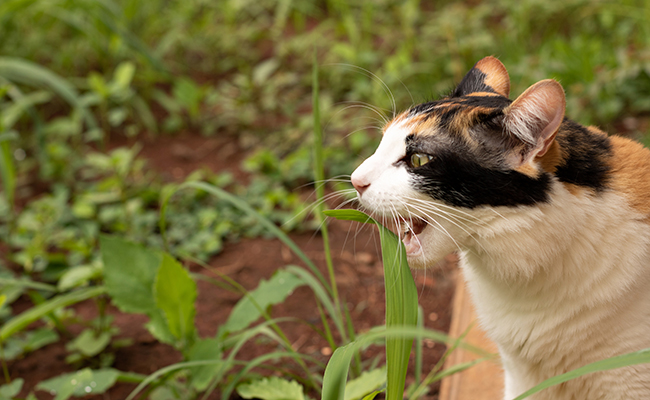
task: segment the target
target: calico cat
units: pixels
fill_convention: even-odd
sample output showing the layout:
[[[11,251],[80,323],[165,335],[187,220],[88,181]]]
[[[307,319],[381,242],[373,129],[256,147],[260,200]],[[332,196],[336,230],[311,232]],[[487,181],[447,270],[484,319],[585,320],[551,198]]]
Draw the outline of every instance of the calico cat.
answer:
[[[362,207],[374,215],[397,221],[411,267],[429,267],[453,250],[460,252],[461,264],[481,325],[498,346],[505,372],[505,398],[510,400],[543,380],[605,358],[650,347],[650,150],[624,137],[610,136],[593,127],[585,127],[565,117],[565,94],[559,82],[544,79],[530,87],[514,101],[509,100],[509,76],[503,64],[492,56],[479,60],[449,97],[412,107],[386,125],[379,148],[350,176]],[[605,372],[593,373],[539,392],[533,399],[650,399],[650,365],[644,364]]]

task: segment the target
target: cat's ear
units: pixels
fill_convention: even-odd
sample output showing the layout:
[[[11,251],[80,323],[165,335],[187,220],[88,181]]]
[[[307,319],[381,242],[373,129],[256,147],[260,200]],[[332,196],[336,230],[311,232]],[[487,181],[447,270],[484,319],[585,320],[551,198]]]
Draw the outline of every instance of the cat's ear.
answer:
[[[504,65],[496,58],[492,56],[488,56],[477,62],[474,66],[465,76],[450,97],[458,97],[478,92],[490,92],[498,94],[505,97],[509,97],[510,85],[510,81],[508,73]]]
[[[518,156],[520,165],[537,157],[543,156],[549,149],[553,142],[564,117],[566,102],[563,88],[557,81],[550,79],[538,82],[529,88],[504,110],[504,123],[505,131],[518,139],[525,144],[525,151]]]

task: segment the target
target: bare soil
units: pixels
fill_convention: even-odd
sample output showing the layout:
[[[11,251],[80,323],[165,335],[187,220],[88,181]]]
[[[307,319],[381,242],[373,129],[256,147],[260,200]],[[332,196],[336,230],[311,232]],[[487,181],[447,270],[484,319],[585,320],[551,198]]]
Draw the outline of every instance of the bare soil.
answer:
[[[384,322],[385,315],[383,270],[376,229],[339,221],[330,221],[330,238],[337,283],[343,303],[348,307],[357,332],[363,332]],[[181,137],[160,137],[145,141],[141,155],[149,160],[149,165],[170,180],[178,181],[197,168],[206,167],[216,171],[230,170],[238,179],[246,180],[246,175],[238,169],[242,156],[235,138],[214,136],[209,138],[188,134]],[[288,265],[303,265],[287,247],[277,240],[247,239],[226,245],[223,251],[212,259],[209,264],[215,270],[227,275],[248,289],[254,289],[261,279],[268,279],[275,271]],[[133,339],[132,345],[116,350],[113,368],[149,375],[165,366],[181,361],[181,354],[170,346],[157,342],[142,325],[148,321],[146,316],[121,313],[111,305],[109,310],[121,332],[119,337]],[[435,268],[413,272],[419,292],[419,301],[424,311],[426,327],[448,332],[451,316],[451,301],[454,291],[456,257],[451,254]],[[66,362],[65,340],[61,340],[8,364],[11,377],[25,379],[23,397],[39,382],[73,370]],[[199,295],[196,306],[196,324],[200,337],[211,337],[225,321],[240,296],[203,281],[198,281]],[[306,324],[297,322],[286,322],[281,326],[296,350],[313,356],[326,363],[332,351],[325,340]],[[294,291],[284,303],[273,308],[272,317],[291,316],[322,328],[314,295],[309,289],[302,287]],[[326,276],[325,259],[322,241],[318,233],[307,232],[290,235],[300,248],[316,263]],[[424,358],[425,373],[440,359],[445,346],[425,341]],[[118,384],[103,395],[87,396],[86,399],[124,399],[136,386],[131,384]],[[252,342],[240,351],[238,359],[251,359],[269,351],[269,346]],[[98,313],[93,302],[85,302],[74,307],[80,317],[89,319]],[[382,357],[383,348],[371,348],[364,355],[364,359],[369,360],[376,356]],[[31,305],[27,299],[21,299],[14,307],[18,313]],[[189,266],[193,271],[215,277],[212,271],[196,266]],[[53,398],[47,393],[38,390],[37,399]],[[438,388],[434,387],[428,399],[437,399]],[[81,331],[82,326],[72,326],[71,331],[74,335]],[[220,399],[216,393],[211,398]]]

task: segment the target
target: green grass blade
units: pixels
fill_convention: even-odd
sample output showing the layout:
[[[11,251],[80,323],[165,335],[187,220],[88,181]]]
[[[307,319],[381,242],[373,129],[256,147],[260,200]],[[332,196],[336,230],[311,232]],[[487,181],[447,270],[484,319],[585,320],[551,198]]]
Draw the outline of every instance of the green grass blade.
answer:
[[[6,79],[11,81],[28,85],[35,87],[48,87],[66,101],[74,108],[80,111],[89,127],[92,129],[99,127],[94,117],[86,107],[81,103],[79,95],[73,85],[63,78],[46,68],[27,60],[11,57],[0,57],[0,75]]]
[[[74,304],[100,295],[105,293],[105,287],[99,287],[85,288],[69,293],[51,298],[45,302],[34,307],[11,319],[0,328],[0,342],[4,342],[9,337],[25,328],[30,324],[38,320],[56,309]]]
[[[342,318],[335,305],[332,301],[322,284],[306,271],[304,269],[294,266],[287,266],[287,270],[301,278],[310,288],[319,301],[323,306],[332,319],[342,337],[346,338],[346,333]]]
[[[314,132],[314,149],[313,153],[314,161],[314,170],[316,198],[316,214],[321,230],[327,269],[328,271],[332,295],[338,311],[340,309],[340,302],[330,250],[328,229],[322,213],[325,207],[324,196],[324,167],[323,144],[323,136],[320,117],[319,82],[318,80],[319,74],[316,53],[314,50],[313,60],[312,79],[312,96]]]
[[[554,386],[566,382],[570,380],[590,373],[614,369],[634,365],[646,363],[650,363],[650,348],[610,358],[589,364],[566,373],[549,379],[530,389],[513,400],[523,400],[529,396],[549,387]]]
[[[411,273],[406,260],[406,253],[402,243],[397,236],[385,227],[378,225],[380,230],[380,236],[384,266],[385,287],[386,295],[386,323],[387,327],[415,326],[417,322],[417,290]],[[403,397],[406,375],[413,339],[405,338],[388,338],[386,344],[387,372],[388,376],[386,400],[401,400]]]
[[[16,177],[15,168],[11,151],[11,147],[7,138],[7,137],[0,136],[0,180],[2,183],[3,192],[10,209],[13,210],[15,197],[16,183]],[[0,133],[2,131],[0,125]]]
[[[418,305],[417,300],[417,290],[406,259],[406,253],[402,243],[395,234],[360,211],[352,210],[328,210],[326,215],[342,219],[375,223],[379,229],[384,267],[386,298],[386,328],[415,326],[417,322]],[[405,337],[386,338],[386,351],[388,380],[387,387],[387,400],[402,400],[407,370],[413,339]]]
[[[457,342],[457,339],[451,338],[443,332],[428,329],[424,329],[413,326],[403,326],[383,329],[375,329],[363,334],[359,335],[356,340],[345,346],[339,347],[333,354],[328,363],[324,374],[323,383],[323,391],[322,400],[339,400],[341,392],[343,394],[350,362],[355,353],[366,346],[377,342],[382,339],[430,339],[439,343],[450,344]],[[466,349],[485,358],[494,358],[496,355],[470,345],[460,343],[459,347]]]
[[[281,241],[301,259],[319,280],[327,290],[330,295],[332,295],[332,290],[325,279],[316,266],[295,243],[290,239],[288,235],[279,228],[271,221],[259,213],[251,207],[244,201],[228,192],[208,183],[194,182],[186,182],[179,186],[177,190],[187,187],[203,190],[209,193],[227,201],[245,213],[254,218],[271,233]],[[160,225],[164,226],[165,213],[161,212],[161,221]],[[168,202],[171,196],[171,194],[164,199]],[[161,205],[166,209],[166,204]]]
[[[344,398],[346,381],[350,364],[353,357],[360,348],[358,341],[339,347],[333,354],[328,363],[323,376],[323,385],[322,400],[339,400]]]
[[[278,351],[265,354],[247,362],[245,366],[231,379],[228,385],[224,389],[220,398],[229,399],[231,394],[233,393],[237,385],[245,376],[252,369],[268,361],[274,361],[286,358],[292,358],[296,359],[301,358],[311,361],[317,361],[305,354]]]

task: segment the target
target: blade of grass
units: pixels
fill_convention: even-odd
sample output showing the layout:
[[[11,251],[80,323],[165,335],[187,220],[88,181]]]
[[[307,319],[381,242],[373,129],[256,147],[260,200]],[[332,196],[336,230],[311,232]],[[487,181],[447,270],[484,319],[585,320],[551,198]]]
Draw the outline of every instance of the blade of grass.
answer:
[[[325,214],[336,218],[349,219],[361,222],[372,222],[379,228],[384,268],[386,299],[386,328],[415,326],[417,322],[418,305],[417,300],[417,291],[407,263],[405,250],[402,243],[395,234],[362,212],[355,210],[328,210]],[[386,338],[387,378],[388,376],[386,400],[402,400],[407,370],[413,338]]]
[[[324,251],[330,282],[332,295],[337,310],[340,310],[340,302],[331,255],[328,230],[322,212],[325,206],[324,201],[324,168],[323,145],[323,136],[320,118],[319,85],[318,79],[319,75],[316,53],[314,49],[312,76],[312,96],[314,132],[314,170],[316,198],[316,210],[315,214],[321,229]]]
[[[650,348],[609,358],[589,364],[566,373],[549,379],[537,385],[515,398],[514,400],[522,400],[547,388],[566,382],[570,380],[590,373],[620,368],[628,366],[646,363],[650,363]]]
[[[41,304],[26,311],[11,319],[0,328],[0,342],[4,342],[8,338],[14,334],[58,308],[68,306],[100,295],[105,293],[105,288],[102,286],[96,287],[86,288],[52,298]]]
[[[8,80],[36,87],[43,86],[48,87],[61,97],[84,116],[85,121],[91,129],[96,129],[98,125],[93,115],[83,104],[80,100],[80,97],[73,85],[63,78],[48,69],[41,66],[30,61],[18,58],[4,56],[0,58],[0,75]]]
[[[330,295],[332,294],[332,290],[325,279],[316,266],[294,242],[279,228],[271,221],[256,211],[243,200],[228,192],[213,185],[203,182],[190,181],[192,182],[186,182],[171,190],[162,200],[159,224],[161,230],[161,234],[166,242],[166,212],[168,203],[174,193],[185,188],[190,188],[199,189],[204,191],[229,202],[236,207],[256,220],[271,233],[282,242],[303,261],[315,276],[319,279]]]
[[[247,362],[243,369],[237,373],[236,377],[233,377],[227,387],[223,391],[220,398],[229,399],[231,394],[235,389],[237,385],[250,370],[270,360],[276,360],[284,358],[292,358],[297,359],[299,358],[311,361],[317,363],[317,360],[305,354],[284,352],[279,351],[265,354]]]
[[[338,400],[343,397],[341,395],[344,391],[349,365],[355,353],[366,346],[374,343],[382,339],[422,339],[430,339],[440,343],[449,344],[453,343],[457,340],[452,338],[442,332],[410,326],[403,326],[380,329],[375,329],[358,336],[356,340],[345,346],[341,346],[334,352],[327,365],[323,379],[323,389],[322,400]],[[496,355],[470,345],[461,342],[459,346],[483,357],[495,357]]]
[[[2,183],[3,191],[7,204],[8,204],[13,216],[16,184],[16,173],[8,137],[4,135],[0,135],[0,178]],[[0,126],[0,133],[2,133],[2,126]]]

